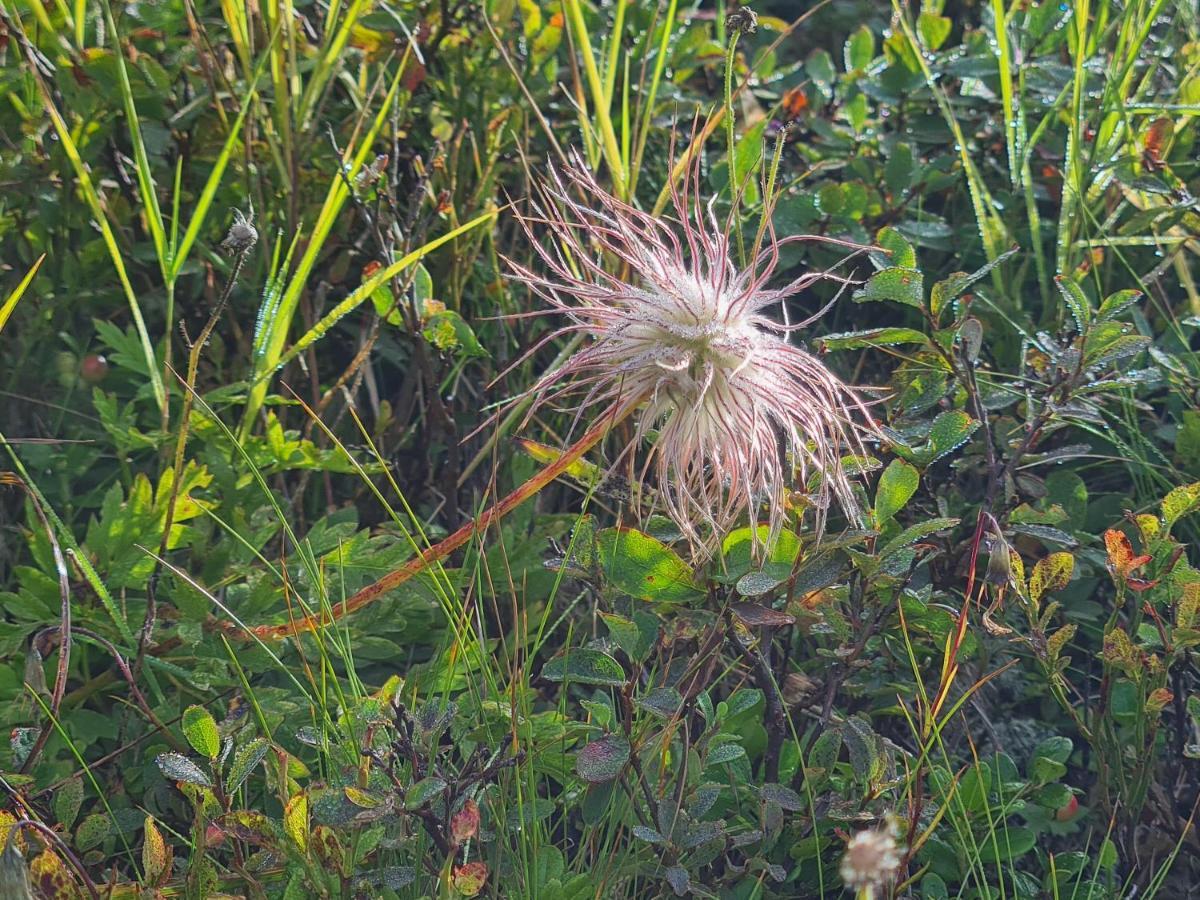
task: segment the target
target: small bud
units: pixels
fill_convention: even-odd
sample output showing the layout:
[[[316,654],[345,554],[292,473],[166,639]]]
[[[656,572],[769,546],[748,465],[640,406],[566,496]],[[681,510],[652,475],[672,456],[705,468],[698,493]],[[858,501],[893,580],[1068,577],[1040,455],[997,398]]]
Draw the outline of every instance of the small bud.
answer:
[[[741,34],[751,34],[756,31],[758,20],[757,14],[748,7],[742,7],[729,13],[725,20],[726,27],[729,31]]]
[[[234,209],[234,221],[227,235],[220,245],[221,250],[229,254],[234,255],[246,253],[257,243],[258,234],[253,225],[253,209],[248,219],[240,210]]]

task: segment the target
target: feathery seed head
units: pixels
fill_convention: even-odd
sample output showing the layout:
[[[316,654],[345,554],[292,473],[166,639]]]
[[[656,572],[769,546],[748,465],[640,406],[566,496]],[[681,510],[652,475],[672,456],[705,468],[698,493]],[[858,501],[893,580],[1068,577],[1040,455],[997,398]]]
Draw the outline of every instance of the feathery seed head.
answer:
[[[541,273],[509,260],[513,274],[567,321],[536,344],[530,353],[558,337],[582,334],[589,340],[562,364],[542,376],[530,390],[536,406],[569,398],[578,418],[590,411],[619,418],[641,406],[633,439],[617,460],[618,464],[656,431],[640,472],[643,479],[653,470],[664,509],[695,546],[710,551],[744,512],[753,519],[766,503],[772,538],[785,520],[785,493],[797,476],[801,485],[812,483],[818,535],[832,498],[851,519],[860,522],[859,508],[839,459],[843,452],[862,453],[862,438],[876,434],[859,398],[817,359],[789,342],[789,333],[811,321],[788,325],[781,301],[830,274],[812,272],[776,289],[768,288],[783,243],[804,238],[777,239],[772,232],[744,270],[735,265],[729,227],[720,228],[711,202],[704,204],[688,191],[698,180],[698,170],[686,177],[682,194],[674,192],[675,218],[653,217],[606,193],[578,159],[562,173],[554,171],[521,223],[543,266]],[[536,225],[548,231],[548,242],[536,239]]]
[[[856,891],[865,892],[868,897],[873,896],[875,889],[895,875],[901,864],[900,851],[895,837],[889,827],[870,829],[856,833],[848,843],[840,865],[840,875],[846,887]]]

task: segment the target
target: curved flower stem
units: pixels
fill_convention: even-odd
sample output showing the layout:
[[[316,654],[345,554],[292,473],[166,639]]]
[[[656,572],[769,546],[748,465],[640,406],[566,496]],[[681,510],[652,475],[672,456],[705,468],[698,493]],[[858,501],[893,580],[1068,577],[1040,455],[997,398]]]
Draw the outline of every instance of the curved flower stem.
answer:
[[[603,439],[612,428],[632,412],[634,404],[627,404],[606,415],[554,461],[473,520],[404,564],[335,606],[331,616],[308,616],[287,624],[244,629],[230,622],[221,622],[218,626],[233,637],[242,639],[279,640],[328,625],[370,604],[387,592],[406,582],[484,533],[494,524],[542,490]]]

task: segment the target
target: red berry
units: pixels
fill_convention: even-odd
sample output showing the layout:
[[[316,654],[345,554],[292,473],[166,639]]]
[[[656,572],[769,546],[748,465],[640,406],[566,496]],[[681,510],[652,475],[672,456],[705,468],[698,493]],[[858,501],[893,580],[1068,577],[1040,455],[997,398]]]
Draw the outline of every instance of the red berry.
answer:
[[[102,381],[107,375],[109,366],[104,356],[97,354],[89,354],[83,358],[80,364],[80,375],[83,380],[92,384],[96,384]]]
[[[1074,818],[1078,812],[1079,806],[1078,800],[1073,794],[1068,801],[1056,811],[1055,816],[1059,822],[1067,822]]]

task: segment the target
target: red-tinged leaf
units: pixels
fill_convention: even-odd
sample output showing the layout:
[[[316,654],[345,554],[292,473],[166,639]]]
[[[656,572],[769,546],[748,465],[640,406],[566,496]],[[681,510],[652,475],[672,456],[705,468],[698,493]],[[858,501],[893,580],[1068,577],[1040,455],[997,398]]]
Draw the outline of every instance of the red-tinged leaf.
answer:
[[[1153,559],[1150,555],[1135,555],[1129,538],[1121,531],[1114,529],[1108,529],[1104,536],[1110,571],[1120,580],[1126,580],[1130,574]]]
[[[1126,579],[1126,585],[1132,590],[1138,593],[1147,591],[1156,586],[1160,580],[1149,580],[1128,576]]]
[[[153,886],[161,885],[170,875],[173,855],[171,847],[167,845],[153,817],[146,816],[144,830],[145,835],[142,850],[142,861],[146,884]]]
[[[474,862],[459,866],[455,866],[453,874],[453,886],[462,896],[473,897],[481,892],[487,880],[488,872],[486,864],[479,862]]]
[[[464,804],[462,809],[451,817],[451,833],[455,845],[460,845],[474,837],[478,830],[480,823],[480,811],[475,801],[468,799]]]
[[[1158,688],[1151,693],[1147,700],[1146,704],[1147,710],[1153,713],[1159,713],[1174,700],[1174,695],[1168,688]]]
[[[588,782],[599,783],[611,781],[617,777],[630,758],[631,750],[629,742],[623,737],[614,734],[602,737],[590,743],[578,752],[576,763],[576,772]]]

